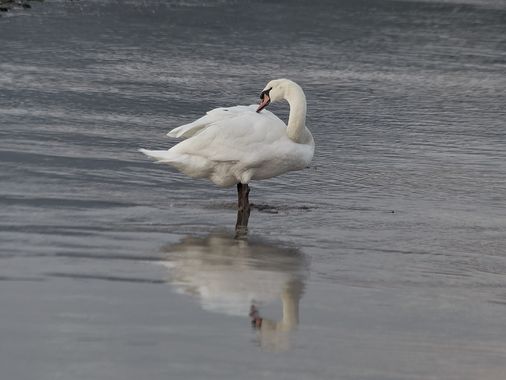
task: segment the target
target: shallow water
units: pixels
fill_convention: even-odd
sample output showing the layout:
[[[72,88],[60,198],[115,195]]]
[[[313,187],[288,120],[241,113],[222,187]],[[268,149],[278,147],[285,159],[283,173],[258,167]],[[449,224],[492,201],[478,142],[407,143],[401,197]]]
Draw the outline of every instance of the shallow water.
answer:
[[[147,1],[47,1],[28,11],[10,12],[0,18],[0,339],[0,368],[5,379],[259,379],[503,379],[506,375],[506,211],[504,204],[506,189],[506,7],[503,1],[374,1],[311,2]],[[267,80],[277,77],[291,77],[304,87],[308,100],[308,123],[318,144],[312,168],[252,185],[251,201],[271,207],[264,212],[252,211],[248,240],[233,240],[235,189],[217,189],[206,181],[192,180],[148,160],[137,152],[138,147],[163,148],[174,143],[163,136],[171,128],[198,117],[213,107],[254,103]],[[260,330],[251,329],[249,313],[253,304],[264,319]],[[270,108],[286,118],[285,104]]]

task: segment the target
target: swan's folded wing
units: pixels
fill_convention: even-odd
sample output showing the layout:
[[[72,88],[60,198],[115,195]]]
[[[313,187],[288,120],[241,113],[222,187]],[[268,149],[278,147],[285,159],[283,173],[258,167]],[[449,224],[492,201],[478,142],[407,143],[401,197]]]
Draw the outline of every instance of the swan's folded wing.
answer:
[[[214,162],[249,162],[256,161],[266,155],[266,150],[272,149],[276,150],[282,140],[286,138],[286,125],[278,118],[269,112],[274,117],[272,118],[262,111],[260,114],[255,112],[256,106],[253,111],[236,113],[233,117],[222,118],[203,128],[193,137],[178,144],[170,150],[177,154],[188,154],[203,157]]]
[[[228,116],[228,114],[224,113],[224,115],[220,112],[221,108],[210,111],[204,116],[191,123],[183,125],[174,129],[167,133],[167,136],[175,138],[188,138],[200,132],[205,128],[217,121]]]
[[[167,133],[167,136],[174,138],[188,138],[196,134],[200,131],[207,126],[203,121],[206,117],[205,116],[193,122],[176,128]]]
[[[193,122],[176,128],[167,133],[167,136],[175,138],[189,138],[201,132],[206,128],[212,125],[238,116],[245,113],[256,113],[257,105],[252,105],[248,106],[240,106],[217,108],[207,112],[207,114]],[[269,111],[264,110],[262,113],[263,116],[278,118]]]

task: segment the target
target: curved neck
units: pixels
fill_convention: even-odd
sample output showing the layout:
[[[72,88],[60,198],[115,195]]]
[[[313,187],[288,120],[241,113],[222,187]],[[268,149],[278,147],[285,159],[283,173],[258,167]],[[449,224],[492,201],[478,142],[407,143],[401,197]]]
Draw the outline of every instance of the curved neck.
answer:
[[[288,90],[285,96],[285,98],[288,102],[290,106],[290,110],[287,131],[288,137],[295,142],[301,143],[304,137],[305,132],[306,106],[306,99],[303,90],[299,86],[294,83]]]

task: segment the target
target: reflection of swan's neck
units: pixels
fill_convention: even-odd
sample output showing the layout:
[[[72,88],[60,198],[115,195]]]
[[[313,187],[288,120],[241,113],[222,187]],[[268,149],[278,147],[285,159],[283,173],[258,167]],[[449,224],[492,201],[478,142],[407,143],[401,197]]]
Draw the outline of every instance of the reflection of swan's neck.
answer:
[[[260,331],[260,341],[263,348],[280,352],[288,350],[291,346],[291,336],[290,332],[297,327],[299,320],[299,303],[301,295],[301,283],[293,282],[286,287],[281,296],[283,311],[282,319],[279,321],[275,321],[264,319],[262,321]]]
[[[288,123],[287,133],[290,139],[297,143],[305,143],[307,131],[305,126],[306,114],[306,99],[303,91],[299,85],[292,83],[286,92],[285,98],[288,102],[290,106],[290,111]]]
[[[279,321],[275,321],[264,319],[262,322],[262,334],[269,334],[279,332],[287,332],[296,328],[299,322],[299,305],[301,294],[298,284],[294,286],[293,283],[285,289],[281,295],[282,307],[282,319]]]
[[[299,297],[294,297],[294,295],[287,291],[284,291],[282,295],[282,303],[283,311],[281,325],[281,330],[289,331],[293,329],[298,325],[299,321]]]

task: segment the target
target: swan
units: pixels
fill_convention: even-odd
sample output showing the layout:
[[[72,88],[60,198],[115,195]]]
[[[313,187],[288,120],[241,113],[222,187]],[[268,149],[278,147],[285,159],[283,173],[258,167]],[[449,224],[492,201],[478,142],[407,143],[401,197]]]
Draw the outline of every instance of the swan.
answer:
[[[259,105],[239,106],[212,109],[204,116],[191,123],[173,129],[167,134],[169,137],[185,139],[168,150],[154,150],[140,149],[141,152],[160,163],[167,164],[192,178],[207,178],[219,187],[229,187],[237,184],[239,209],[246,209],[249,217],[249,202],[248,198],[250,181],[272,178],[287,172],[306,168],[312,160],[315,144],[311,133],[305,124],[306,116],[306,99],[302,88],[293,81],[286,79],[277,79],[269,82],[261,92]],[[265,109],[270,103],[285,100],[289,103],[290,111],[287,125],[271,112]]]

